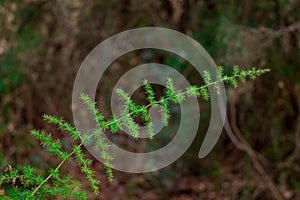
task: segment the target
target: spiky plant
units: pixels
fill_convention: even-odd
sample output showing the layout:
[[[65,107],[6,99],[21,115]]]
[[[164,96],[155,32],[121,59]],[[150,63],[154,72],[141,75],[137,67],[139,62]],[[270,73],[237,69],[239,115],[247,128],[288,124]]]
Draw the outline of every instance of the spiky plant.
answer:
[[[207,101],[210,99],[208,87],[212,86],[218,95],[220,92],[219,82],[228,83],[236,89],[239,80],[244,81],[248,78],[252,79],[269,71],[269,69],[258,69],[254,68],[246,70],[242,70],[238,67],[234,66],[232,75],[225,75],[223,67],[219,66],[219,74],[216,80],[212,81],[211,75],[208,71],[204,71],[204,82],[206,83],[201,86],[194,85],[190,86],[183,91],[175,89],[173,81],[170,77],[166,79],[166,94],[156,101],[154,92],[152,87],[147,80],[142,81],[149,104],[140,106],[136,105],[126,92],[122,89],[117,89],[117,93],[124,103],[120,116],[113,115],[107,120],[98,110],[95,103],[86,95],[82,93],[81,98],[87,107],[99,127],[91,133],[81,133],[72,125],[67,122],[61,117],[56,117],[46,114],[42,116],[44,120],[54,125],[60,130],[67,132],[78,144],[74,145],[71,152],[67,152],[62,149],[62,143],[60,139],[54,140],[51,135],[42,130],[34,130],[30,131],[31,136],[39,140],[42,146],[48,149],[48,152],[61,160],[57,167],[49,169],[49,175],[43,178],[42,174],[30,166],[26,166],[21,170],[13,169],[10,165],[1,173],[0,182],[0,186],[9,185],[0,197],[2,199],[50,199],[57,196],[61,199],[69,199],[70,197],[76,199],[87,199],[87,191],[78,191],[79,183],[73,180],[72,176],[65,176],[60,173],[61,166],[65,163],[75,161],[90,184],[91,189],[95,195],[99,193],[99,189],[100,181],[95,178],[94,171],[91,170],[92,161],[85,156],[82,150],[82,146],[91,142],[92,137],[96,138],[95,144],[101,151],[101,157],[103,158],[108,180],[113,182],[113,174],[111,162],[112,158],[108,153],[109,145],[104,142],[103,131],[110,131],[112,134],[125,129],[129,130],[133,138],[139,138],[139,127],[133,118],[140,117],[144,122],[147,127],[149,138],[153,138],[154,133],[153,124],[149,115],[148,108],[151,106],[161,105],[160,111],[162,119],[163,125],[167,127],[170,117],[169,104],[179,104],[189,97],[199,97]]]

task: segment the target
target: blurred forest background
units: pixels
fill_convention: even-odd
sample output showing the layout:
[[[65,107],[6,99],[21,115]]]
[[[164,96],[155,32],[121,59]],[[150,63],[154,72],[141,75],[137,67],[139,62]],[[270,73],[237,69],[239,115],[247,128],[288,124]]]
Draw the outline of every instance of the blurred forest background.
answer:
[[[58,160],[52,158],[29,134],[29,130],[35,128],[50,131],[57,137],[62,138],[66,149],[70,148],[72,141],[66,133],[56,131],[43,121],[41,116],[45,113],[63,117],[72,123],[71,100],[72,89],[78,68],[85,57],[95,46],[105,39],[119,32],[134,28],[151,26],[164,27],[176,30],[188,35],[195,39],[207,50],[218,65],[223,65],[229,72],[233,65],[238,65],[243,69],[254,66],[264,66],[270,68],[271,72],[255,80],[240,84],[239,89],[228,88],[228,115],[233,131],[239,142],[234,144],[224,131],[214,150],[204,159],[198,159],[198,153],[202,138],[208,125],[210,116],[209,102],[201,102],[201,119],[198,136],[191,147],[178,161],[160,171],[144,174],[131,174],[115,171],[115,179],[112,184],[107,183],[101,162],[95,162],[93,167],[97,172],[97,176],[102,182],[100,196],[93,199],[143,199],[147,200],[164,199],[180,200],[209,199],[300,199],[300,0],[153,0],[143,1],[125,0],[121,1],[113,0],[104,1],[88,0],[0,0],[0,171],[9,164],[16,168],[26,165],[31,165],[46,173],[49,167],[57,165]],[[109,101],[111,89],[108,85],[113,85],[119,77],[132,67],[142,63],[157,62],[171,66],[187,77],[192,82],[197,82],[198,78],[190,65],[176,57],[159,51],[140,50],[121,57],[111,65],[102,82],[109,83],[98,88],[97,96],[100,110]],[[71,163],[63,166],[63,172],[73,174],[82,184],[83,189],[88,189],[88,185],[77,166]],[[161,137],[154,146],[168,143],[168,138]]]

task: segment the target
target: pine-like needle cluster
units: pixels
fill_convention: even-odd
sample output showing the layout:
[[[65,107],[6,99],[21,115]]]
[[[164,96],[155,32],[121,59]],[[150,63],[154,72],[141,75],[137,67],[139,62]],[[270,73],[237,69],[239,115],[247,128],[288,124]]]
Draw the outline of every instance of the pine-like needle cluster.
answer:
[[[133,138],[139,138],[139,127],[135,119],[138,117],[143,120],[147,128],[149,138],[152,139],[154,135],[153,123],[149,114],[149,108],[160,105],[160,111],[163,125],[167,126],[170,119],[170,103],[179,104],[189,97],[199,97],[207,101],[210,97],[208,87],[213,87],[216,93],[220,95],[220,88],[219,84],[222,82],[230,84],[235,89],[238,85],[238,81],[244,81],[248,78],[252,79],[269,71],[269,69],[261,69],[253,68],[246,70],[242,70],[238,67],[234,66],[232,75],[226,75],[222,66],[218,67],[218,73],[214,80],[211,73],[205,70],[203,74],[204,84],[203,86],[192,85],[183,90],[176,90],[173,80],[167,77],[165,95],[156,100],[155,93],[150,83],[146,80],[142,81],[149,105],[137,106],[123,89],[117,89],[117,94],[123,101],[123,106],[120,116],[112,115],[108,120],[103,116],[96,107],[96,103],[86,95],[82,93],[81,98],[86,105],[89,111],[99,127],[91,133],[81,133],[72,125],[67,122],[61,117],[55,117],[47,114],[43,115],[44,120],[57,127],[57,129],[64,131],[69,134],[73,139],[79,143],[73,146],[72,152],[65,151],[62,147],[62,142],[58,139],[54,140],[50,133],[47,133],[43,130],[33,130],[30,132],[31,136],[37,139],[49,152],[53,156],[58,157],[61,161],[59,165],[53,169],[49,169],[49,175],[45,178],[36,170],[29,166],[25,166],[22,170],[19,171],[11,167],[7,169],[1,174],[0,181],[0,187],[4,184],[9,184],[13,185],[13,189],[9,193],[9,199],[48,199],[58,195],[61,199],[87,199],[86,192],[77,190],[81,187],[78,182],[72,180],[71,176],[61,176],[59,170],[64,163],[76,160],[77,164],[89,182],[92,190],[97,195],[99,191],[100,181],[95,178],[95,172],[90,168],[93,161],[87,158],[81,147],[85,144],[91,144],[92,141],[96,141],[95,145],[100,151],[100,155],[103,160],[109,182],[113,181],[113,166],[111,162],[113,158],[109,154],[109,146],[103,137],[104,131],[109,131],[112,133],[116,133],[121,130],[129,130]]]

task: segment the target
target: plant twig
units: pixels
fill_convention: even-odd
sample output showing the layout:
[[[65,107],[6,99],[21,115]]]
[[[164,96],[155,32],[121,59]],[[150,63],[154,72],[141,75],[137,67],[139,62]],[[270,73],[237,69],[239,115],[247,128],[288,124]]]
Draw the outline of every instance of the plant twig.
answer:
[[[244,137],[239,129],[237,125],[236,118],[237,113],[236,110],[235,105],[237,101],[237,96],[239,96],[235,93],[232,93],[232,95],[230,99],[230,107],[231,121],[230,125],[228,119],[226,119],[225,128],[227,134],[235,146],[236,146],[241,150],[245,152],[249,155],[252,162],[256,170],[259,174],[264,180],[266,182],[269,189],[270,190],[273,197],[278,200],[283,200],[284,198],[280,191],[279,191],[270,177],[267,173],[260,161],[259,158],[258,154],[251,146]]]
[[[213,81],[210,80],[210,77],[204,77],[205,83],[205,84],[197,88],[200,92],[201,90],[202,89],[207,88],[210,86],[214,86],[219,83],[222,82],[228,82],[234,86],[235,88],[237,85],[237,79],[239,78],[243,80],[247,77],[253,78],[262,74],[269,71],[269,69],[264,69],[255,71],[255,69],[247,71],[242,71],[240,74],[239,70],[237,66],[234,67],[234,72],[232,76],[226,76],[228,75],[222,76],[222,74],[219,80]],[[52,174],[49,174],[35,189],[31,194],[30,196],[34,196],[34,195],[52,176]],[[110,122],[106,124],[107,127],[112,124],[122,120],[125,117],[123,116]],[[178,97],[189,93],[187,89],[186,91],[177,93],[172,97]],[[68,159],[63,159],[60,163],[56,168],[56,172],[67,160]],[[129,116],[130,116],[134,114],[134,112],[129,112],[129,113],[124,116]],[[69,155],[68,157],[70,157],[75,153],[74,149]],[[160,99],[159,101],[155,101],[155,105],[156,104],[162,103]],[[81,140],[82,142],[77,146],[80,147],[85,143]],[[152,105],[151,103],[147,105],[144,107],[147,108]],[[88,138],[90,138],[94,136],[93,132]],[[166,100],[170,100],[170,96],[164,99]],[[195,96],[200,96],[201,92],[199,94]],[[209,75],[208,72],[206,72],[206,75]],[[102,127],[98,124],[100,128]]]

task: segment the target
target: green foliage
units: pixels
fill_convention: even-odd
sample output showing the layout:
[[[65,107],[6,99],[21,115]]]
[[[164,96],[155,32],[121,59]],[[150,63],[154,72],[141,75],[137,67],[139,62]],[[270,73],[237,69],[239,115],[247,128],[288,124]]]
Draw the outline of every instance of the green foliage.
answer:
[[[124,90],[119,88],[119,89],[116,90],[116,92],[119,96],[124,102],[124,106],[123,110],[126,114],[127,110],[128,108],[129,110],[130,111],[132,116],[134,117],[138,116],[139,111],[139,107],[131,100],[129,96]]]
[[[91,169],[92,161],[86,157],[81,148],[83,144],[90,144],[95,140],[95,147],[101,151],[100,155],[104,162],[108,180],[113,181],[112,158],[109,154],[109,146],[105,141],[103,135],[103,131],[108,130],[113,133],[115,133],[125,128],[129,130],[133,138],[139,138],[139,126],[135,121],[135,117],[140,117],[146,124],[149,138],[153,139],[154,133],[153,124],[148,111],[148,107],[160,105],[163,125],[167,127],[170,117],[169,105],[172,103],[179,104],[188,97],[200,97],[207,101],[210,98],[208,90],[208,86],[213,86],[218,95],[220,91],[218,83],[222,82],[228,83],[237,88],[238,80],[245,81],[246,78],[254,78],[269,71],[268,69],[258,69],[254,68],[247,70],[241,70],[235,65],[232,75],[225,75],[223,67],[219,67],[219,73],[215,81],[212,80],[212,76],[208,71],[204,71],[204,85],[200,86],[193,85],[188,87],[184,90],[176,90],[172,79],[168,78],[166,82],[166,89],[165,96],[160,97],[157,102],[154,97],[155,93],[147,80],[143,81],[145,92],[147,95],[148,105],[137,106],[129,96],[123,89],[117,89],[117,93],[124,103],[123,108],[119,117],[112,115],[108,120],[100,113],[96,107],[96,103],[83,93],[81,97],[99,127],[91,133],[81,133],[73,126],[61,118],[48,115],[43,115],[44,120],[56,126],[60,130],[67,132],[76,141],[81,142],[73,146],[72,152],[65,152],[62,148],[62,144],[59,139],[55,140],[43,130],[33,130],[30,132],[31,136],[39,140],[42,146],[48,149],[49,153],[57,157],[61,160],[60,164],[54,169],[49,169],[49,175],[45,178],[30,166],[25,166],[21,172],[11,168],[2,173],[0,179],[0,186],[7,184],[13,185],[13,189],[7,195],[12,199],[48,199],[57,195],[62,199],[67,199],[70,197],[76,199],[87,199],[86,192],[78,191],[79,183],[75,181],[69,176],[61,177],[59,169],[66,162],[71,162],[74,156],[77,164],[87,179],[94,194],[99,194],[100,181],[95,178],[95,172]]]
[[[208,90],[206,87],[200,87],[200,91],[201,95],[204,100],[208,101],[210,97]]]
[[[170,116],[170,112],[168,108],[168,101],[163,97],[160,98],[161,107],[161,111],[160,109],[162,116],[162,121],[164,126],[167,126],[169,121]]]
[[[11,190],[7,190],[7,197],[3,197],[2,199],[12,199],[16,200],[25,199],[31,200],[40,199],[40,200],[47,199],[51,199],[56,196],[58,196],[62,199],[67,199],[71,198],[80,200],[87,199],[85,192],[76,190],[79,186],[79,182],[72,181],[71,177],[67,176],[63,178],[59,178],[59,173],[57,169],[50,169],[49,172],[52,176],[53,180],[51,185],[48,183],[43,183],[44,179],[40,173],[32,167],[28,166],[22,167],[24,168],[20,171],[13,169],[10,165],[5,169],[5,173],[0,177],[0,185],[6,184],[10,184],[14,186]],[[33,196],[34,186],[41,185],[40,189]]]
[[[173,82],[174,81],[170,78],[168,78],[166,84],[166,89],[167,87],[166,94],[168,96],[169,100],[175,103],[176,103],[176,97],[175,90]]]
[[[81,139],[80,138],[80,134],[78,130],[67,122],[62,119],[64,118],[57,118],[50,115],[44,114],[43,117],[44,120],[49,122],[50,123],[54,125],[57,125],[60,130],[63,130],[70,134],[73,138],[75,140]]]
[[[50,134],[47,134],[43,131],[35,130],[31,130],[33,131],[30,131],[31,136],[39,140],[43,147],[46,147],[51,155],[55,155],[61,159],[61,160],[65,160],[70,161],[70,157],[68,153],[61,150],[61,141],[58,139],[55,141],[54,142]]]
[[[199,96],[200,94],[199,88],[197,86],[193,85],[191,86],[189,86],[186,90],[188,97],[193,96]]]
[[[128,114],[128,106],[124,106],[121,112],[121,118],[122,116],[121,124],[125,127],[130,131],[133,138],[137,139],[139,136],[139,130],[138,132],[139,127],[138,124],[135,123],[133,118],[132,116]]]
[[[83,172],[90,183],[92,189],[95,194],[98,194],[99,190],[99,186],[97,186],[101,183],[98,180],[94,179],[94,173],[90,168],[92,161],[89,159],[84,158],[84,155],[80,147],[80,146],[75,145],[73,148],[73,151],[76,157],[78,165],[81,167],[81,171]]]
[[[114,133],[118,132],[121,128],[121,126],[117,120],[116,116],[114,115],[113,114],[111,118],[108,122],[109,126],[112,133]]]
[[[145,80],[143,82],[146,93],[148,95],[147,98],[148,102],[149,100],[150,105],[154,107],[155,106],[157,105],[155,100],[154,97],[155,94],[151,86],[148,82],[149,81]]]
[[[97,108],[96,110],[95,102],[92,101],[87,95],[83,94],[81,94],[81,99],[83,100],[87,107],[93,115],[99,127],[103,130],[105,130],[110,127],[111,128],[111,132],[114,132],[120,129],[120,126],[118,121],[115,116],[111,116],[113,117],[105,123],[104,118],[102,114],[98,112]],[[112,159],[109,155],[107,151],[108,151],[108,145],[104,142],[104,138],[102,137],[100,129],[96,129],[89,137],[90,139],[93,135],[94,136],[96,140],[96,145],[101,151],[101,157],[103,158],[106,171],[108,178],[110,182],[113,180],[112,167],[111,163],[110,163]],[[96,188],[95,186],[92,186],[94,190],[95,193],[97,193]]]
[[[95,105],[97,104],[91,100],[87,95],[83,94],[81,94],[81,98],[86,105],[88,109],[100,127],[105,130],[108,128],[108,123],[104,121],[104,116],[100,113],[98,111]]]
[[[96,129],[93,133],[94,137],[95,135],[96,143],[96,147],[101,150],[101,156],[104,161],[104,165],[106,169],[107,176],[109,181],[112,182],[113,180],[112,166],[111,161],[113,158],[109,155],[108,151],[109,145],[104,142],[104,138],[101,136],[102,132],[98,129]]]

